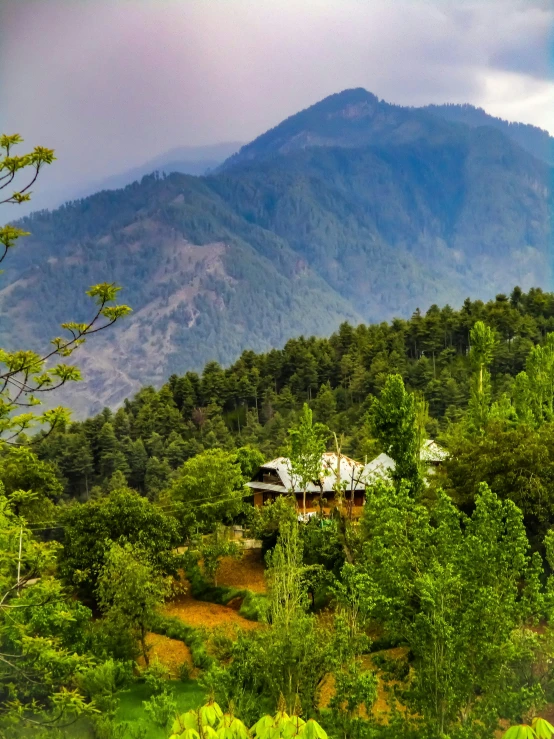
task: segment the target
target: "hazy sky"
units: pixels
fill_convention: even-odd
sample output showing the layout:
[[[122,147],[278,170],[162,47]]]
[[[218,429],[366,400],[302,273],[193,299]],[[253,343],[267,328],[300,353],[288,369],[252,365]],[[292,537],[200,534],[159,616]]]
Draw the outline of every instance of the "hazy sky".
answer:
[[[471,102],[496,115],[541,126],[554,134],[554,2],[543,0],[213,0],[0,0],[0,131],[21,132],[30,146],[38,143],[55,148],[59,159],[49,174],[49,184],[61,185],[94,179],[122,171],[172,147],[235,140],[247,141],[291,114],[342,88],[362,86],[390,102],[418,105],[434,102]]]

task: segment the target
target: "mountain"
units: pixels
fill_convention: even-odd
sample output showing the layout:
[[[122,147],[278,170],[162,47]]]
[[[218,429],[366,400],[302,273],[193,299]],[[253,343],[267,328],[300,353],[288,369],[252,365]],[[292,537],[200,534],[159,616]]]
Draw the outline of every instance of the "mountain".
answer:
[[[421,109],[438,116],[448,121],[462,123],[472,127],[487,126],[492,127],[502,132],[531,154],[549,164],[554,166],[554,137],[550,136],[548,132],[533,125],[507,121],[487,114],[483,109],[467,104],[460,105],[454,104],[428,105]]]
[[[440,118],[422,109],[412,109],[380,101],[376,96],[361,87],[332,95],[312,106],[290,117],[243,147],[222,164],[221,171],[252,160],[259,160],[305,148],[326,147],[356,148],[371,145],[396,145],[419,140],[440,143],[451,134],[452,128]]]
[[[246,347],[263,352],[298,334],[328,335],[342,322],[377,321],[411,314],[418,306],[426,310],[432,303],[461,303],[465,297],[487,298],[509,285],[551,286],[552,169],[493,126],[472,127],[417,109],[388,105],[364,90],[350,90],[330,97],[290,118],[246,146],[209,176],[151,175],[118,191],[105,191],[49,213],[37,213],[21,223],[32,234],[7,262],[0,302],[4,323],[0,325],[0,346],[37,345],[44,336],[56,335],[61,320],[86,318],[87,307],[82,295],[89,284],[109,279],[125,286],[121,297],[135,309],[133,315],[108,335],[95,337],[80,355],[89,382],[73,392],[68,400],[83,413],[116,404],[146,383],[161,384],[170,373],[200,368],[211,359],[228,364]]]
[[[103,190],[113,190],[122,188],[156,171],[169,173],[177,172],[199,176],[207,173],[216,168],[240,148],[241,142],[224,142],[216,144],[201,146],[186,146],[174,148],[159,155],[138,166],[117,174],[95,181],[83,181],[37,193],[31,202],[22,204],[18,212],[24,217],[38,210],[55,208],[65,203],[81,199]],[[49,176],[48,170],[44,175]]]

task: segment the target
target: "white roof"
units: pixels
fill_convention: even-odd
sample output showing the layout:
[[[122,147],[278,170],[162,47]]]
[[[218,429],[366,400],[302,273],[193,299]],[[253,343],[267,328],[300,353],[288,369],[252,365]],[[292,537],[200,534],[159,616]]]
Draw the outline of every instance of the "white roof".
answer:
[[[439,445],[433,440],[426,440],[423,444],[420,453],[420,460],[428,462],[441,462],[448,458],[448,452]]]
[[[307,492],[331,492],[337,478],[337,467],[338,459],[336,453],[323,453],[321,461],[320,485],[311,482],[307,488]],[[362,481],[364,468],[362,464],[353,460],[341,454],[340,459],[340,482],[347,481],[347,490],[356,489],[363,490],[365,486]],[[261,469],[271,469],[277,473],[287,491],[289,491],[294,487],[295,492],[302,492],[297,480],[293,481],[290,470],[290,460],[284,457],[280,457],[262,465]],[[251,483],[250,487],[256,486],[258,483]]]
[[[388,454],[382,453],[377,457],[365,466],[363,478],[367,485],[379,479],[385,480],[390,479],[390,472],[395,469],[395,462]],[[440,462],[449,457],[448,452],[439,445],[433,440],[427,440],[423,442],[420,453],[420,459],[426,463]]]
[[[379,479],[389,480],[391,471],[395,469],[395,462],[387,453],[382,453],[364,466],[364,465],[344,455],[340,455],[340,478],[341,482],[347,481],[346,490],[364,490],[366,485],[374,483]],[[271,490],[273,492],[290,492],[293,488],[295,492],[302,492],[298,480],[292,480],[290,468],[290,460],[284,457],[280,457],[263,464],[261,468],[274,471],[280,479],[285,490],[276,484],[257,482],[247,483],[250,488]],[[316,493],[328,493],[332,491],[337,479],[337,454],[329,452],[322,455],[321,464],[320,485],[310,482],[307,488],[307,492]],[[429,463],[442,461],[448,457],[448,453],[433,440],[427,440],[422,444],[421,459]]]
[[[390,479],[390,473],[395,467],[395,462],[390,456],[385,453],[381,453],[364,467],[363,477],[365,484],[370,484],[375,482],[379,479],[388,480]]]

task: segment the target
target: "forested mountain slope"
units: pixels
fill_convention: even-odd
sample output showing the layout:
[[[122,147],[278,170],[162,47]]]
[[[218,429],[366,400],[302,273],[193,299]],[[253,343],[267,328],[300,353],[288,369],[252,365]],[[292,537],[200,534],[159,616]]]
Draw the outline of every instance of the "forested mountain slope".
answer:
[[[212,448],[233,449],[252,444],[270,460],[284,451],[288,432],[304,402],[309,402],[317,421],[327,424],[330,430],[342,436],[342,451],[359,460],[370,459],[383,450],[376,445],[368,412],[390,374],[400,373],[408,389],[426,398],[430,417],[425,430],[434,439],[466,415],[475,371],[469,355],[470,331],[478,320],[491,327],[496,339],[490,362],[492,415],[506,416],[506,398],[516,396],[514,378],[528,366],[530,353],[554,331],[554,294],[532,289],[526,294],[516,287],[510,295],[500,294],[488,302],[466,300],[460,310],[434,305],[424,314],[416,312],[410,319],[355,327],[345,323],[330,338],[292,338],[281,349],[257,354],[248,350],[228,369],[210,361],[201,372],[170,376],[159,391],[145,386],[114,413],[107,408],[95,417],[69,427],[65,433],[54,432],[38,445],[39,456],[57,463],[69,497],[85,496],[87,485],[106,487],[115,471],[124,473],[132,486],[153,498],[169,481],[172,471],[193,455]],[[514,464],[527,470],[530,461],[516,458]],[[524,429],[531,450],[530,429]]]
[[[554,164],[554,137],[550,136],[548,132],[533,125],[507,121],[487,114],[483,109],[467,104],[460,105],[454,104],[447,104],[443,105],[431,105],[421,108],[448,121],[463,123],[472,127],[489,126],[501,131],[534,156],[550,164]]]
[[[549,286],[551,282],[551,170],[498,130],[447,122],[428,112],[387,105],[362,89],[336,94],[281,124],[244,148],[215,174],[200,178],[177,174],[162,178],[151,176],[120,191],[101,193],[49,213],[38,213],[22,223],[31,235],[7,263],[0,300],[5,321],[0,328],[0,344],[7,346],[45,342],[62,320],[85,317],[84,288],[107,278],[125,286],[122,296],[135,312],[120,328],[86,348],[82,362],[89,381],[69,401],[80,410],[97,410],[105,404],[114,405],[146,382],[160,384],[170,373],[198,369],[211,359],[228,364],[246,347],[262,352],[298,334],[329,334],[345,319],[355,323],[410,315],[417,306],[425,309],[433,303],[460,304],[467,295],[489,298],[508,284]]]

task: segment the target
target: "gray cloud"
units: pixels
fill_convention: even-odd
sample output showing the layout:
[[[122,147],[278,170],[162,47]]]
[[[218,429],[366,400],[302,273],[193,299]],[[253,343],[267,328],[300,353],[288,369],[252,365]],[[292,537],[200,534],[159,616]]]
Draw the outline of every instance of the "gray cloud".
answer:
[[[89,181],[127,169],[173,147],[236,140],[247,141],[287,116],[332,93],[348,87],[363,86],[391,102],[415,105],[445,101],[474,103],[506,118],[534,123],[554,132],[554,79],[551,55],[554,11],[544,0],[371,0],[225,0],[48,0],[3,0],[0,7],[0,129],[21,132],[30,144],[41,143],[56,148],[59,160],[40,184],[52,188]]]

